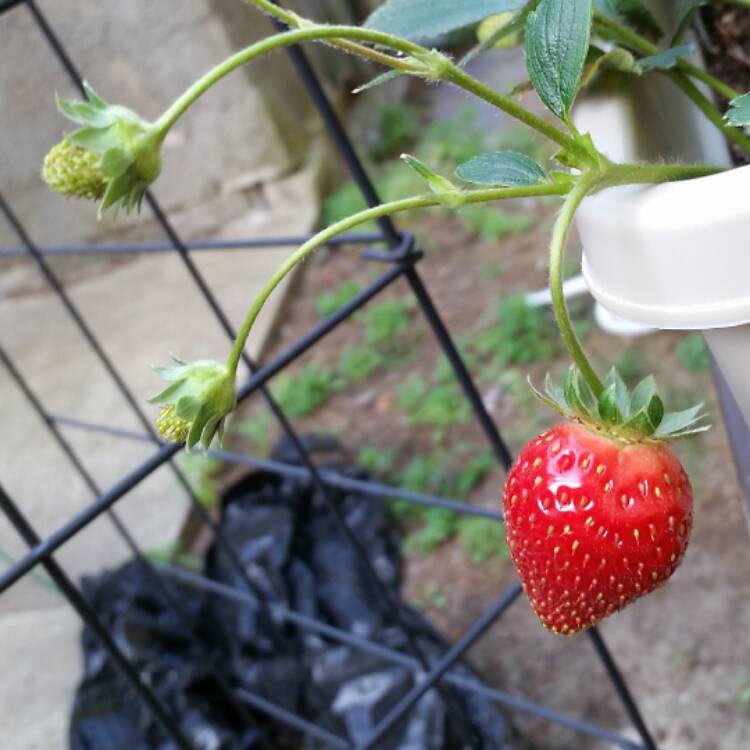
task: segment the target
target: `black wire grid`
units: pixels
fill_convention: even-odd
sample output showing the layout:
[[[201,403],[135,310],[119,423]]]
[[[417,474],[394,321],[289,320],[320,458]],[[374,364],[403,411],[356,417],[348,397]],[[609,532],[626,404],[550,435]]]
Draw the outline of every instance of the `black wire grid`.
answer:
[[[656,744],[616,663],[596,627],[586,633],[639,738],[637,742],[608,730],[449,671],[453,665],[498,621],[522,592],[519,584],[512,585],[436,662],[427,659],[354,533],[345,522],[331,493],[335,488],[362,492],[374,500],[396,497],[409,502],[502,521],[502,514],[462,502],[423,494],[318,468],[301,440],[267,389],[268,381],[400,277],[406,280],[450,364],[499,463],[507,470],[512,458],[416,268],[422,254],[414,248],[413,237],[399,232],[388,217],[378,221],[379,232],[349,234],[330,243],[370,246],[362,252],[363,258],[383,264],[383,273],[346,305],[312,329],[269,363],[259,367],[245,355],[251,375],[238,391],[240,403],[257,393],[265,400],[300,459],[298,466],[221,450],[210,451],[219,459],[310,481],[320,493],[369,574],[374,593],[383,598],[395,623],[405,632],[409,653],[404,653],[281,607],[268,607],[263,615],[279,643],[284,646],[283,625],[292,624],[415,670],[415,687],[384,716],[368,738],[356,745],[250,692],[231,689],[221,674],[215,674],[222,695],[259,733],[264,748],[274,747],[255,719],[264,714],[318,739],[333,748],[371,749],[399,723],[429,689],[441,691],[451,723],[467,749],[477,745],[455,699],[454,689],[477,693],[513,710],[524,712],[628,750],[655,750]],[[146,202],[164,233],[166,242],[155,243],[37,246],[4,197],[0,193],[0,210],[18,236],[19,247],[0,249],[0,257],[31,256],[142,425],[141,433],[49,413],[1,345],[0,360],[94,496],[92,503],[43,540],[0,485],[0,507],[30,550],[0,575],[0,595],[41,564],[87,626],[92,629],[135,692],[140,696],[178,748],[195,750],[170,711],[129,662],[74,583],[54,560],[53,553],[101,515],[106,513],[136,557],[153,575],[179,615],[181,606],[159,574],[223,596],[239,604],[263,600],[183,569],[160,565],[157,570],[141,551],[114,509],[117,502],[159,468],[167,464],[251,592],[255,589],[234,549],[196,497],[185,475],[172,461],[182,447],[160,442],[142,408],[74,303],[47,262],[46,256],[175,251],[229,338],[234,336],[233,327],[192,259],[192,251],[279,246],[298,247],[307,237],[187,243],[181,239],[153,195],[147,193]],[[152,456],[106,491],[99,487],[67,439],[63,428],[77,428],[155,444]],[[330,137],[369,205],[378,205],[380,201],[350,141],[301,48],[288,49],[294,67],[326,125]],[[0,14],[18,6],[30,13],[38,29],[73,82],[83,93],[82,77],[35,0],[7,0],[0,4]]]

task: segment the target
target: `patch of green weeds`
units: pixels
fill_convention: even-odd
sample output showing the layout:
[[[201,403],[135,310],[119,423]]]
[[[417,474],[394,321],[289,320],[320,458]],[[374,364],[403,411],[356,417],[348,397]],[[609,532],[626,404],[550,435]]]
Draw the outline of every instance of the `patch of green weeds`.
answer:
[[[364,325],[364,341],[369,344],[379,344],[391,340],[407,329],[409,322],[409,313],[415,303],[409,298],[396,298],[385,300],[379,303],[367,306],[356,318]]]
[[[315,300],[315,306],[316,312],[320,318],[324,318],[334,314],[357,295],[361,292],[362,288],[358,281],[350,280],[340,283],[333,291],[319,294]]]
[[[491,356],[501,365],[526,364],[550,360],[560,352],[559,335],[549,311],[542,308],[529,306],[522,295],[512,295],[499,302],[496,309],[497,323],[475,335],[473,339],[473,345],[480,353]]]
[[[290,417],[300,417],[308,415],[314,412],[328,401],[336,390],[336,385],[332,372],[327,368],[319,368],[312,365],[307,365],[298,373],[283,372],[278,378],[272,389],[274,395],[283,411]]]
[[[406,552],[425,556],[432,553],[455,534],[457,523],[457,514],[449,510],[438,508],[428,508],[421,513],[422,524],[419,528],[409,533],[404,540],[404,548]]]
[[[680,361],[685,368],[691,372],[704,372],[710,369],[710,358],[708,350],[702,335],[699,333],[692,333],[685,336],[680,342],[677,348],[677,354]]]
[[[336,367],[337,374],[347,382],[357,383],[367,379],[385,364],[385,357],[369,345],[361,345],[356,347],[347,347],[342,352]]]
[[[457,535],[467,559],[474,565],[480,565],[495,557],[507,558],[508,556],[503,525],[499,522],[493,519],[474,516],[464,516],[457,521]]]
[[[324,203],[323,210],[324,224],[331,225],[365,209],[367,205],[361,191],[353,181],[347,181],[326,196]],[[374,222],[357,227],[358,231],[370,231],[376,226]]]
[[[388,474],[393,465],[395,449],[385,449],[374,446],[363,446],[360,450],[358,456],[358,465],[374,475],[379,476],[384,476]]]
[[[486,450],[469,460],[462,459],[462,454],[476,450],[474,446],[458,446],[452,456],[444,451],[436,451],[428,457],[417,457],[400,473],[399,478],[401,485],[416,492],[431,494],[459,499],[465,498],[482,480],[495,465],[492,455]],[[406,551],[422,555],[429,555],[442,544],[455,536],[460,530],[465,521],[465,517],[446,509],[419,506],[405,501],[394,501],[389,506],[393,514],[411,528],[404,539],[404,547]],[[469,559],[480,557],[482,553],[479,542],[473,538],[472,531],[479,535],[479,530],[476,526],[463,532],[467,541],[464,548]],[[501,544],[496,544],[498,551]]]
[[[435,427],[438,441],[446,429],[452,425],[469,423],[471,415],[471,407],[455,382],[429,386],[419,375],[412,375],[396,390],[400,408],[405,412],[412,424]]]
[[[535,222],[535,218],[528,214],[505,211],[495,206],[485,205],[469,205],[459,211],[459,216],[466,231],[471,234],[486,240],[500,240],[508,237],[522,234],[530,230]]]

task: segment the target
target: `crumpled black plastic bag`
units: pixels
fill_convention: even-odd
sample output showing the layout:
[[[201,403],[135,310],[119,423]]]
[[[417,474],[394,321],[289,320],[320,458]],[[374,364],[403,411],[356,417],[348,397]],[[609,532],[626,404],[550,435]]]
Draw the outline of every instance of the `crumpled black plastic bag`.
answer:
[[[243,577],[221,545],[214,543],[205,560],[205,576],[244,593],[242,602],[211,593],[152,570],[139,560],[83,581],[84,593],[125,653],[198,750],[253,750],[261,747],[258,731],[264,732],[274,748],[322,750],[325,745],[241,703],[242,690],[248,691],[355,743],[363,739],[414,685],[418,675],[413,669],[282,621],[277,610],[281,606],[409,655],[404,631],[394,625],[392,607],[396,605],[429,660],[436,660],[449,647],[422,615],[398,599],[400,580],[399,539],[380,502],[357,494],[331,490],[337,508],[357,537],[394,600],[388,606],[377,593],[362,562],[312,482],[255,471],[224,494],[220,527],[242,564]],[[70,747],[74,750],[172,750],[173,745],[146,707],[120,675],[92,633],[83,630],[84,676],[77,692],[70,725]],[[430,689],[395,730],[378,745],[378,750],[458,750],[463,747],[448,719],[440,692]],[[473,735],[471,747],[481,750],[507,750],[520,748],[514,731],[496,705],[481,696],[453,690],[457,704]],[[307,438],[306,445],[315,454],[325,454],[327,464],[356,478],[368,478],[362,471],[345,465],[333,438]],[[282,441],[273,458],[297,465],[293,447]],[[452,673],[471,678],[471,670],[458,663]],[[217,674],[243,708],[235,710]]]

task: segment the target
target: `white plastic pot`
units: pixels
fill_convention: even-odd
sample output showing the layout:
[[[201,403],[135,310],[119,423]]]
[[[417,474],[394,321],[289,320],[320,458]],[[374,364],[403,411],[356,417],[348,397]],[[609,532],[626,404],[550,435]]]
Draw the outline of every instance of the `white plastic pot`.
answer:
[[[750,424],[750,166],[703,178],[660,186],[615,188],[585,200],[575,219],[584,250],[583,273],[593,297],[609,311],[638,323],[662,329],[702,330],[746,420]],[[634,82],[612,74],[578,103],[574,118],[580,131],[591,133],[598,147],[613,160],[701,162],[729,166],[728,148],[722,136],[669,80],[657,75],[648,75]]]

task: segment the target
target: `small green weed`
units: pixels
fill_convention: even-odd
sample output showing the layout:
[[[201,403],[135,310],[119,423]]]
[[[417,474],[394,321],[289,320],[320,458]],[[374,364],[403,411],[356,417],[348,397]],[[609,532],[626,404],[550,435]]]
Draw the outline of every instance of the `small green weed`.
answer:
[[[441,545],[454,535],[457,525],[457,515],[452,511],[440,508],[428,508],[422,512],[423,526],[408,534],[404,540],[404,548],[407,552],[411,552],[423,555],[428,555],[432,553]]]
[[[370,305],[357,316],[364,327],[364,341],[369,344],[378,344],[391,340],[406,329],[409,323],[409,311],[413,305],[412,300],[408,299],[387,299],[377,304]]]
[[[478,484],[496,464],[489,451],[484,451],[467,461],[457,457],[477,450],[474,445],[457,446],[453,456],[443,451],[437,451],[427,457],[416,457],[399,475],[400,484],[412,491],[462,499]],[[461,528],[465,518],[449,510],[419,506],[405,501],[393,501],[389,507],[394,516],[412,527],[405,539],[404,546],[406,551],[422,555],[429,555],[439,546],[453,537]],[[472,530],[478,538],[479,530],[477,526],[463,532],[468,539],[464,548],[469,559],[480,557],[483,553],[479,541],[473,538]],[[501,550],[501,544],[495,540],[495,550]],[[457,464],[455,468],[448,468],[452,460]],[[497,531],[497,523],[493,524]]]
[[[470,420],[471,408],[455,383],[440,384],[429,387],[422,378],[416,375],[412,375],[397,390],[399,405],[413,424],[433,426],[441,430],[455,424],[466,424]]]
[[[360,190],[353,181],[347,181],[327,196],[324,202],[323,209],[324,224],[330,225],[364,210],[367,206]],[[359,231],[369,231],[376,226],[374,222],[357,227]]]
[[[345,381],[356,383],[365,380],[384,365],[385,359],[382,354],[371,347],[364,345],[356,347],[348,347],[342,351],[336,368],[337,372]]]
[[[504,531],[502,524],[492,519],[474,516],[463,516],[457,523],[457,535],[467,559],[474,565],[480,565],[497,556],[504,558],[508,557]]]
[[[290,417],[301,417],[312,413],[325,404],[335,392],[335,383],[331,371],[326,368],[318,368],[307,364],[299,374],[284,373],[279,376],[273,388],[273,392],[283,411]]]
[[[474,345],[479,352],[485,355],[489,354],[502,365],[525,364],[549,360],[558,354],[560,349],[559,338],[548,310],[529,306],[522,295],[512,295],[500,302],[497,307],[497,324],[477,334],[474,338]]]
[[[685,368],[691,372],[702,372],[707,371],[710,367],[710,360],[709,353],[702,335],[699,333],[691,333],[684,337],[679,344],[677,348],[677,354],[680,361]]]
[[[333,291],[321,294],[315,299],[315,308],[317,313],[320,318],[325,318],[335,313],[357,295],[362,289],[360,284],[353,280],[348,280],[338,285]]]
[[[535,220],[530,214],[508,212],[493,206],[477,205],[471,205],[460,210],[459,216],[465,229],[470,233],[486,240],[498,240],[524,233],[533,227]]]
[[[395,449],[384,449],[373,446],[364,446],[359,450],[358,461],[358,465],[377,476],[384,476],[392,469],[395,452]]]

